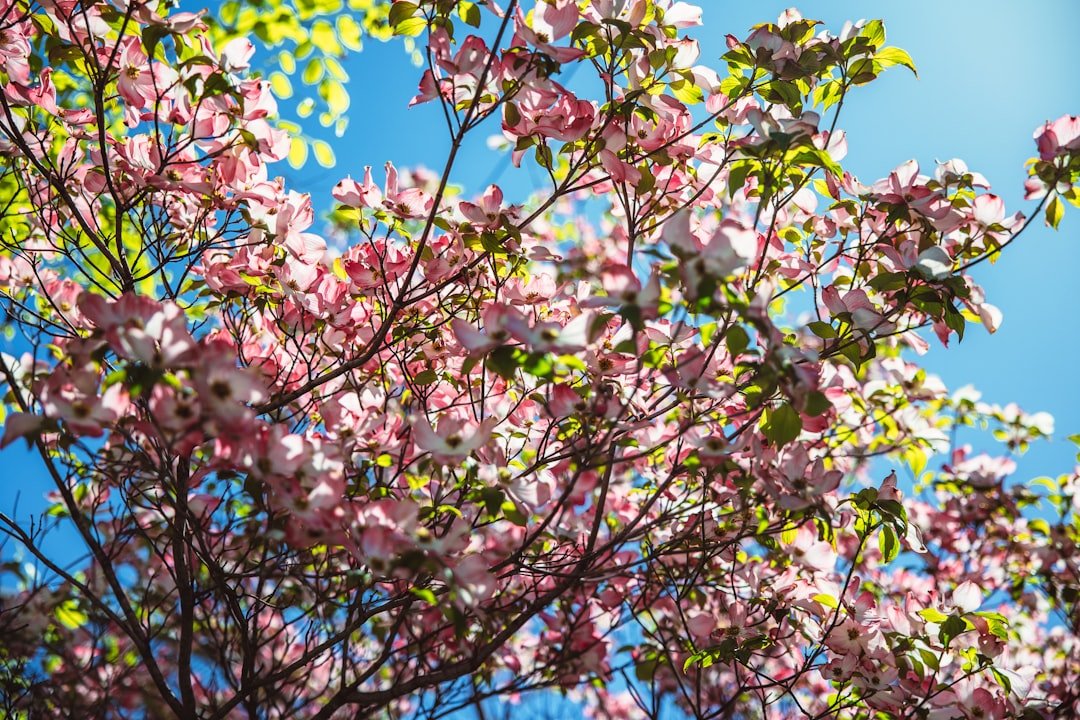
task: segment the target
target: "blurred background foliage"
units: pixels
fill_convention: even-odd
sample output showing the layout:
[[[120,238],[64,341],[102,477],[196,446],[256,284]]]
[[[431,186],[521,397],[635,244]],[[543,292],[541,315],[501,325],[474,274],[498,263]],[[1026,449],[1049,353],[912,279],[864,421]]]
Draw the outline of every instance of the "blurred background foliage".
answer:
[[[331,130],[335,137],[342,137],[348,127],[350,106],[349,75],[345,68],[345,58],[351,52],[360,52],[366,40],[387,41],[393,37],[389,16],[391,2],[387,0],[227,0],[206,16],[214,46],[221,47],[234,38],[245,37],[257,45],[256,66],[264,73],[281,105],[281,113],[276,123],[293,137],[288,163],[299,170],[311,159],[324,168],[335,165],[334,153],[329,143],[306,132],[301,122],[316,116],[321,127]],[[413,38],[403,37],[403,48],[414,64],[419,65],[422,58]]]

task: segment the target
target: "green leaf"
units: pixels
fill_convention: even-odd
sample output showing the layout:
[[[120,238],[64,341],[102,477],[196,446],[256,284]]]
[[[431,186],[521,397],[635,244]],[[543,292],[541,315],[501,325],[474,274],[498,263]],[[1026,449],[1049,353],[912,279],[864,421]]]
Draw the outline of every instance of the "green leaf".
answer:
[[[885,40],[886,35],[883,22],[879,19],[875,19],[868,22],[862,29],[861,36],[867,38],[873,47],[879,47]]]
[[[392,3],[388,15],[388,22],[391,27],[395,28],[404,21],[413,17],[419,6],[413,2],[401,1]]]
[[[118,383],[124,382],[127,378],[127,368],[120,368],[109,373],[105,378],[102,385],[103,389],[106,389]]]
[[[507,254],[502,238],[498,235],[492,232],[484,232],[480,237],[480,244],[483,250],[489,253],[494,253],[503,255]]]
[[[833,81],[824,83],[816,88],[813,94],[813,99],[815,104],[820,103],[825,110],[834,105],[841,100],[843,87],[839,81]],[[830,193],[821,193],[828,196]]]
[[[479,27],[481,20],[481,14],[477,5],[472,2],[461,2],[458,8],[459,15],[465,23],[473,27]]]
[[[789,403],[784,403],[768,412],[763,430],[764,435],[774,445],[781,447],[796,439],[802,430],[802,422],[799,414]]]
[[[884,272],[876,275],[869,281],[869,285],[876,290],[881,291],[888,291],[900,289],[906,285],[907,274],[899,272]]]
[[[443,503],[434,508],[434,514],[439,514],[448,513],[460,518],[464,517],[462,511],[454,505]]]
[[[812,391],[807,395],[804,409],[807,415],[814,417],[820,416],[832,408],[832,404],[824,394],[819,391]]]
[[[508,101],[504,104],[503,115],[507,127],[515,127],[521,120],[521,116],[516,104]]]
[[[67,507],[61,503],[57,503],[49,508],[45,514],[51,517],[63,517],[69,514]]]
[[[948,619],[948,616],[934,608],[925,608],[917,613],[926,621],[939,624]]]
[[[659,661],[655,656],[652,656],[640,661],[635,665],[635,676],[638,680],[648,682],[654,678]]]
[[[710,322],[699,327],[699,330],[702,346],[706,347],[711,345],[712,339],[717,329],[717,324],[714,322]],[[1080,438],[1078,434],[1077,438]]]
[[[894,518],[902,523],[906,523],[907,517],[906,511],[901,502],[894,500],[877,500],[875,504],[879,511]]]
[[[878,544],[882,557],[883,562],[887,563],[892,561],[898,555],[899,549],[899,543],[895,531],[891,525],[884,525],[881,529],[878,538]]]
[[[642,362],[646,367],[659,368],[664,362],[667,355],[667,349],[663,346],[652,343],[642,356]]]
[[[549,378],[553,376],[554,372],[554,364],[550,356],[544,353],[531,353],[522,361],[521,366],[525,371],[534,376],[541,378]]]
[[[411,591],[414,595],[425,602],[430,605],[437,605],[437,599],[435,595],[429,588],[412,587]]]
[[[807,326],[814,334],[823,339],[832,339],[837,337],[836,331],[830,323],[819,321],[811,321]]]
[[[1011,679],[998,669],[992,666],[990,670],[996,681],[1007,693],[1011,693]]]
[[[875,59],[885,67],[900,65],[909,68],[917,77],[918,73],[915,65],[909,54],[903,49],[896,47],[887,47],[882,49],[875,54]]]
[[[497,516],[504,503],[506,500],[504,492],[498,488],[486,487],[480,491],[480,498],[484,505],[488,513],[492,516]]]
[[[749,83],[750,78],[744,75],[730,75],[721,81],[720,92],[730,98],[735,98],[742,95],[746,87]]]
[[[867,352],[864,356],[856,342],[848,342],[840,347],[840,353],[850,361],[856,368],[860,368],[868,360],[873,358],[876,354],[876,345],[873,343],[868,343]]]
[[[438,376],[436,372],[430,368],[419,373],[413,378],[413,382],[418,385],[427,385],[432,384],[438,381]]]
[[[512,501],[507,500],[503,504],[501,508],[504,517],[513,524],[523,527],[527,526],[528,522],[527,517],[517,507]]]
[[[853,62],[849,70],[851,77],[851,83],[854,85],[862,85],[873,81],[877,76],[877,72],[873,62],[866,58],[862,58]]]
[[[693,82],[686,80],[678,80],[671,83],[669,87],[675,97],[680,101],[688,105],[698,104],[704,100],[704,93]]]
[[[153,56],[155,48],[162,38],[164,38],[169,32],[165,27],[158,25],[150,25],[143,28],[141,32],[143,42],[148,55]]]
[[[502,346],[495,349],[487,356],[486,361],[488,367],[505,379],[509,379],[513,377],[519,365],[518,359],[515,354],[515,348],[508,346]]]
[[[999,613],[988,611],[981,611],[973,613],[986,619],[988,628],[990,633],[1003,640],[1008,641],[1008,628],[1009,624],[1007,619]]]
[[[945,319],[946,326],[957,332],[958,338],[961,342],[964,336],[966,325],[967,324],[963,314],[950,306],[946,306]]]
[[[729,352],[733,358],[745,352],[749,345],[749,337],[745,329],[738,325],[734,325],[726,331],[725,339]]]
[[[1048,205],[1045,211],[1045,221],[1048,226],[1057,229],[1064,215],[1064,205],[1056,194]]]
[[[837,176],[843,176],[843,169],[831,156],[827,151],[815,148],[803,148],[793,158],[794,163],[805,166],[822,167]]]
[[[730,197],[734,197],[737,192],[743,188],[747,177],[752,169],[752,165],[748,162],[733,164],[729,172],[727,182],[728,192]]]
[[[427,19],[423,17],[414,17],[401,21],[394,29],[394,34],[409,37],[415,37],[420,35],[426,30],[428,23]]]
[[[946,648],[953,639],[967,630],[967,624],[960,616],[954,615],[948,617],[942,625],[939,633],[939,637]]]

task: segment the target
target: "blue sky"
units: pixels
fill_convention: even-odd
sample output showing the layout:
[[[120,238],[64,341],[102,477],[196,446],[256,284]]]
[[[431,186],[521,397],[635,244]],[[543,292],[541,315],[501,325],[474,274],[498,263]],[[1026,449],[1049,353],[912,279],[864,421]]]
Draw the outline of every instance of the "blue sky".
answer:
[[[1080,3],[1063,0],[1023,3],[1005,1],[909,0],[905,2],[806,2],[798,6],[805,16],[820,19],[837,31],[846,19],[881,17],[886,21],[889,43],[909,50],[920,70],[919,80],[903,69],[895,69],[848,100],[840,125],[847,130],[850,151],[844,165],[864,181],[873,180],[913,157],[926,169],[937,159],[961,158],[984,174],[1013,211],[1033,208],[1022,200],[1023,163],[1035,153],[1030,133],[1045,120],[1080,111],[1080,87],[1075,70],[1074,35],[1080,24]],[[1074,466],[1075,450],[1063,437],[1080,431],[1080,377],[1074,358],[1080,346],[1080,280],[1080,213],[1072,209],[1057,234],[1037,224],[993,266],[984,263],[975,273],[991,300],[1005,312],[1005,323],[994,337],[974,326],[963,342],[946,350],[936,346],[921,361],[953,388],[973,383],[989,402],[1017,402],[1030,411],[1047,410],[1058,420],[1054,442],[1034,447],[1019,465],[1022,475],[1059,474]],[[449,142],[435,105],[408,109],[420,73],[397,44],[369,43],[362,54],[348,60],[353,100],[350,126],[343,138],[332,140],[339,166],[329,171],[311,167],[299,172],[280,167],[295,189],[312,192],[318,207],[328,207],[329,188],[345,174],[360,175],[364,165],[441,166]],[[705,26],[691,33],[703,43],[700,62],[718,67],[725,33],[744,35],[751,24],[774,19],[790,3],[702,0]],[[525,171],[516,171],[482,148],[485,136],[498,131],[493,125],[489,133],[481,130],[466,149],[453,180],[476,192],[494,177],[519,199],[533,182]],[[0,487],[0,510],[10,512],[16,492],[21,492],[20,514],[37,507],[46,486],[44,474],[19,445],[2,451],[5,472]]]

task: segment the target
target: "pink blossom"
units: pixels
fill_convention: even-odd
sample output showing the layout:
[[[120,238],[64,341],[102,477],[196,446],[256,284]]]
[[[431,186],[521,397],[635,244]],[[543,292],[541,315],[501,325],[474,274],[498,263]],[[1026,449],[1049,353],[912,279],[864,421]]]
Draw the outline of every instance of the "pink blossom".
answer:
[[[1067,115],[1046,123],[1034,133],[1041,159],[1046,160],[1052,160],[1061,155],[1080,150],[1080,116],[1071,116]]]
[[[413,421],[412,426],[417,447],[421,450],[430,453],[434,461],[443,464],[456,464],[468,457],[489,440],[496,423],[495,418],[489,418],[479,423],[472,423],[444,415],[438,422],[437,430],[433,429],[426,417],[419,417]]]
[[[503,208],[502,204],[503,196],[501,189],[494,185],[490,185],[483,195],[479,204],[463,202],[459,205],[460,210],[467,220],[480,227],[497,227]]]
[[[337,200],[348,207],[356,208],[365,207],[375,207],[382,202],[382,193],[372,182],[370,165],[365,170],[364,179],[362,184],[348,178],[339,181],[332,191],[332,196]]]
[[[185,314],[175,303],[159,303],[149,298],[132,294],[125,294],[115,301],[110,301],[99,295],[87,293],[82,295],[79,304],[81,313],[103,333],[116,352],[124,357],[158,367],[174,365],[195,347],[195,342],[188,331]]]

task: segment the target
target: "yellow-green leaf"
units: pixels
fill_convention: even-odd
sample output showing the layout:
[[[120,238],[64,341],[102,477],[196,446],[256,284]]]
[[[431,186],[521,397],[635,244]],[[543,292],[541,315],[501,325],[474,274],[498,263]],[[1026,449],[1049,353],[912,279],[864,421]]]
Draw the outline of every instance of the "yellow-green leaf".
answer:
[[[288,77],[283,72],[272,72],[269,79],[271,88],[275,96],[281,99],[286,99],[292,96],[293,92],[292,86]]]
[[[891,525],[884,525],[881,529],[878,538],[878,545],[882,558],[883,562],[887,563],[892,561],[898,554],[899,550],[899,543],[895,531]]]
[[[295,58],[290,51],[282,51],[277,58],[282,71],[288,74],[292,74],[296,69],[296,65]]]
[[[319,95],[326,101],[328,112],[333,116],[337,116],[343,114],[348,108],[350,104],[350,99],[345,86],[341,83],[329,79],[319,84]]]
[[[324,64],[314,57],[307,64],[302,75],[302,79],[305,84],[312,85],[321,80],[324,74]]]
[[[394,34],[409,37],[415,37],[423,33],[429,23],[425,17],[414,17],[406,19],[394,26]]]
[[[303,139],[294,137],[291,141],[291,145],[288,157],[288,161],[291,166],[296,169],[300,169],[306,162],[308,153],[307,142]]]
[[[405,21],[412,18],[419,6],[413,2],[401,1],[393,3],[389,11],[388,20],[390,26],[395,28],[400,24]]]
[[[915,65],[909,54],[903,49],[896,47],[886,47],[875,53],[875,59],[884,67],[899,65],[909,68],[917,77],[918,73]]]
[[[691,105],[699,103],[704,100],[704,95],[701,89],[697,87],[694,83],[688,80],[678,80],[671,83],[669,87],[675,97],[684,104]]]
[[[329,144],[321,140],[316,140],[312,142],[312,148],[315,158],[319,165],[325,168],[333,167],[336,161],[333,151]]]
[[[319,20],[314,23],[311,30],[311,42],[318,48],[328,55],[339,55],[344,51],[341,45],[338,41],[334,28],[330,23],[324,20]]]
[[[355,19],[348,15],[340,15],[335,22],[339,40],[348,49],[354,51],[361,51],[363,46],[362,39],[362,29]]]
[[[1060,200],[1059,196],[1055,195],[1047,206],[1045,213],[1046,224],[1057,229],[1064,215],[1064,205]]]
[[[818,593],[812,597],[813,600],[827,607],[834,609],[838,608],[839,606],[837,599],[830,595],[822,593]]]
[[[324,61],[326,72],[329,76],[341,82],[348,81],[349,77],[343,66],[338,61],[333,58],[327,57]]]
[[[68,600],[56,608],[56,620],[67,629],[77,629],[87,622],[88,616],[79,609],[78,604],[76,600]]]

